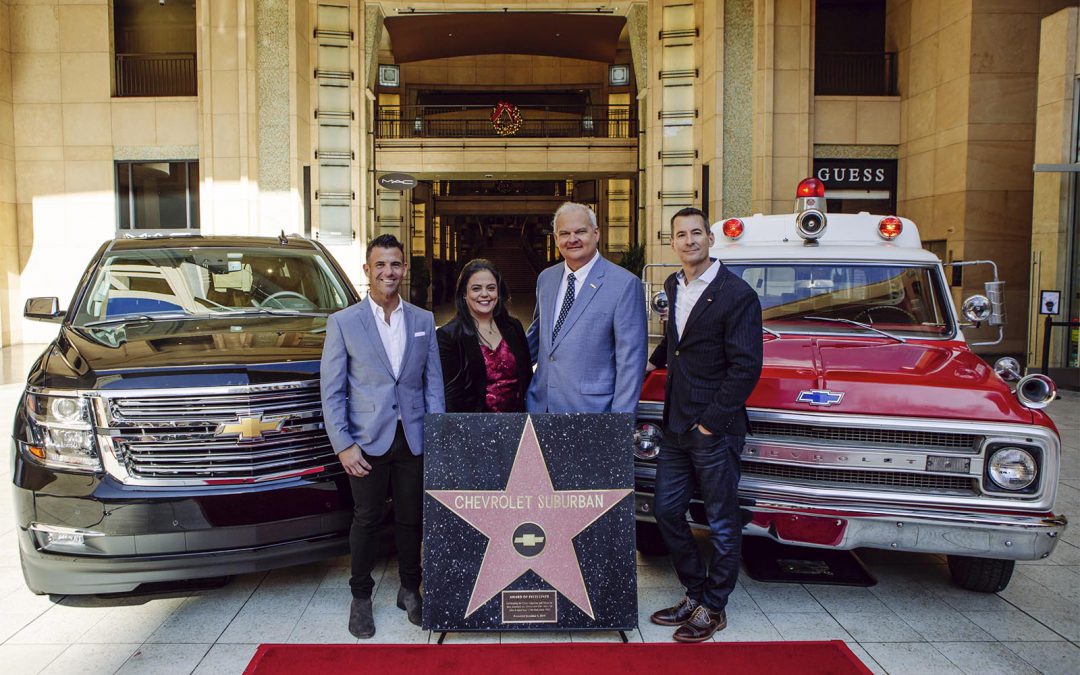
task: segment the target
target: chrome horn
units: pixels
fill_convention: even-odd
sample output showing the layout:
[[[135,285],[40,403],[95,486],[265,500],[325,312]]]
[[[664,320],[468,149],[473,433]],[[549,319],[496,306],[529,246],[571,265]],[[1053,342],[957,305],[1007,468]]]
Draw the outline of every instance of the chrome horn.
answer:
[[[1030,409],[1041,409],[1046,407],[1056,398],[1057,392],[1056,385],[1048,376],[1041,374],[1031,374],[1019,380],[1016,387],[1015,393],[1020,403]]]

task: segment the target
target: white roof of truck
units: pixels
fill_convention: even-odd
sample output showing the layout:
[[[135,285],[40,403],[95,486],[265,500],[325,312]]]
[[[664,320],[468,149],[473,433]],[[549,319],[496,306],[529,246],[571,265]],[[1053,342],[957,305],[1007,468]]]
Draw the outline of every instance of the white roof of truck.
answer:
[[[813,243],[807,243],[798,233],[796,227],[796,213],[777,215],[758,214],[740,219],[743,223],[743,234],[734,241],[723,234],[723,220],[711,226],[716,240],[709,253],[727,263],[741,261],[841,260],[855,262],[900,262],[920,264],[936,264],[941,262],[936,255],[923,248],[915,222],[900,217],[903,227],[901,234],[891,241],[880,237],[877,224],[886,216],[864,213],[856,214],[826,213],[827,221],[824,233]]]

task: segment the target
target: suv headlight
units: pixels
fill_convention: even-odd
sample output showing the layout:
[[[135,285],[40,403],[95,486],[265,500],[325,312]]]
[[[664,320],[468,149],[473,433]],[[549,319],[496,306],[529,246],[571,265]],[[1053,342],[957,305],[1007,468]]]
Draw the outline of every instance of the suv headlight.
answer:
[[[47,466],[71,470],[92,471],[100,470],[102,466],[90,421],[88,402],[86,398],[27,393],[24,400],[27,416],[29,438],[21,442],[24,451],[38,462]]]
[[[1038,475],[1038,465],[1032,454],[1026,450],[1015,447],[1004,447],[993,452],[988,463],[987,472],[993,483],[1004,489],[1013,491],[1022,490],[1032,485]]]
[[[663,434],[659,426],[649,423],[643,423],[638,425],[634,433],[634,455],[640,459],[647,460],[655,459],[658,455]]]

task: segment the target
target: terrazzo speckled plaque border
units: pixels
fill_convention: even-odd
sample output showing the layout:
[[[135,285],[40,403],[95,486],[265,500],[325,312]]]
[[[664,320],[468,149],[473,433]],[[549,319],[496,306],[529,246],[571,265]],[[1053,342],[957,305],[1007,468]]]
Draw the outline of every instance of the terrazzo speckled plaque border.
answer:
[[[632,441],[633,417],[627,414],[430,414],[425,421],[424,574],[424,628],[437,631],[534,630],[628,630],[637,627],[636,571],[634,541]]]

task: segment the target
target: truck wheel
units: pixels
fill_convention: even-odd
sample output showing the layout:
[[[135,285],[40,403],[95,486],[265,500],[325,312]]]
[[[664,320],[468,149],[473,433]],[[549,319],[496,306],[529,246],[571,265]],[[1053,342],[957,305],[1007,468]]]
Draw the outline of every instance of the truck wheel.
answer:
[[[953,555],[947,555],[948,564],[953,581],[962,588],[978,592],[995,593],[1004,590],[1008,584],[1014,571],[1015,561],[1011,560],[992,559]]]
[[[660,556],[668,554],[668,550],[662,539],[658,528],[654,523],[638,521],[636,524],[636,548],[642,555],[649,556]]]

